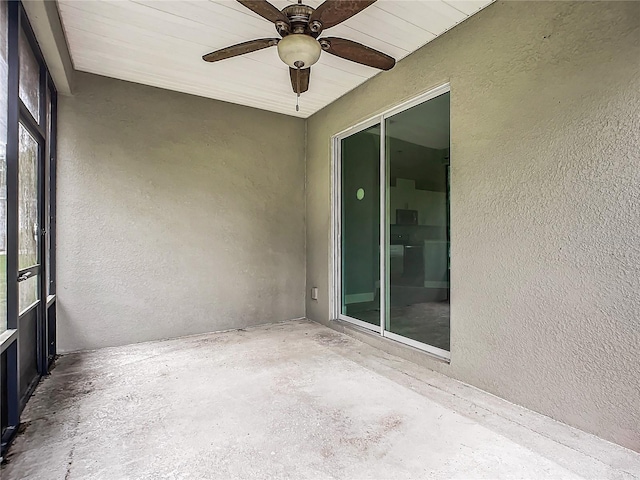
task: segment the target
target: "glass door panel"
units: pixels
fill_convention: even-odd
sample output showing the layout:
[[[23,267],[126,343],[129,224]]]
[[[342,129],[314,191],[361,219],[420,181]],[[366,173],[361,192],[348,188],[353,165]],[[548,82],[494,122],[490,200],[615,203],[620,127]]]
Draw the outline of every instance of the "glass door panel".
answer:
[[[380,127],[376,125],[341,140],[341,254],[342,260],[341,277],[341,314],[356,319],[379,328],[380,324],[380,137]]]
[[[19,312],[21,313],[39,299],[38,280],[38,275],[31,275],[19,283]]]
[[[19,39],[20,71],[19,96],[35,120],[39,123],[40,87],[40,66],[30,46],[25,32],[21,30]]]
[[[39,238],[38,183],[38,160],[39,146],[37,141],[21,123],[19,129],[18,190],[18,245],[19,251],[18,266],[21,271],[19,287],[19,313],[39,299],[38,278],[37,280],[39,258],[38,257]],[[29,271],[23,271],[32,267],[36,267]]]
[[[385,146],[387,161],[388,210],[386,214],[388,229],[388,296],[385,331],[446,351],[450,351],[449,254],[449,188],[448,175],[450,134],[449,115],[449,92],[385,119]]]

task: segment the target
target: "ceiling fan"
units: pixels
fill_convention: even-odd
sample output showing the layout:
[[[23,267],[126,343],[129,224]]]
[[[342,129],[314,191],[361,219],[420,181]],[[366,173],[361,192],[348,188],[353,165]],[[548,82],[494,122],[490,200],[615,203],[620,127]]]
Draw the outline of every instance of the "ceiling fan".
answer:
[[[291,4],[280,10],[265,0],[237,0],[246,7],[266,19],[274,23],[278,34],[283,38],[263,38],[241,43],[212,52],[201,57],[208,62],[215,62],[277,45],[278,54],[281,60],[289,66],[292,87],[298,97],[309,88],[311,66],[317,62],[323,50],[329,53],[351,61],[383,70],[390,70],[395,64],[395,59],[383,53],[354,41],[336,37],[325,37],[318,39],[322,31],[339,24],[373,4],[377,0],[327,0],[315,9],[309,6],[302,4],[302,0],[298,0],[298,4]]]

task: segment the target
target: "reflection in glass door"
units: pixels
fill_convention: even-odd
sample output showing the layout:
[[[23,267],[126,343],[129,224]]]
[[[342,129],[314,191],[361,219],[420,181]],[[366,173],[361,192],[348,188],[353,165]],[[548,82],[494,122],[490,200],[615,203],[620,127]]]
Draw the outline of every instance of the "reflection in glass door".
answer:
[[[387,185],[389,202],[387,215],[390,274],[388,280],[388,297],[385,331],[434,347],[443,355],[450,350],[449,253],[449,182],[450,131],[449,92],[429,100],[385,119],[385,126],[388,181]]]
[[[376,125],[343,139],[340,146],[341,156],[341,247],[342,254],[341,283],[341,314],[357,320],[366,328],[380,329],[380,271],[379,267],[380,243],[380,127]]]
[[[381,333],[385,337],[428,351],[444,358],[450,358],[450,253],[449,179],[450,137],[449,88],[446,84],[409,103],[371,120],[357,133],[347,132],[336,137],[336,194],[334,198],[335,258],[339,260],[334,293],[339,300],[335,313],[340,318]]]

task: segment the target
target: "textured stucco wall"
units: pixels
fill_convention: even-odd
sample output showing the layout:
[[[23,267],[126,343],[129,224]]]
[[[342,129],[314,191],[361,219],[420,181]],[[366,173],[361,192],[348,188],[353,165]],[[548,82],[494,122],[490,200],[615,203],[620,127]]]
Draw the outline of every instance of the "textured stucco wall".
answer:
[[[392,71],[379,75],[310,118],[307,127],[307,287],[319,286],[319,301],[307,300],[307,317],[324,323],[329,321],[330,182],[330,136],[362,120],[440,84],[451,82],[452,248],[452,302],[451,365],[384,343],[429,367],[574,426],[640,451],[640,2],[498,2],[400,62]]]
[[[63,352],[138,342],[304,317],[304,173],[304,120],[88,74],[77,74],[75,96],[59,98],[57,277],[59,350]]]

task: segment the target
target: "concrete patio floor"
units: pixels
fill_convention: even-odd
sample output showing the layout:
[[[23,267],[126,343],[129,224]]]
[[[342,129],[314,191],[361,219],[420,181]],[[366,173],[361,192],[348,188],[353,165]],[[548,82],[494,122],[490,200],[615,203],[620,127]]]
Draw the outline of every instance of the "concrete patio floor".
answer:
[[[23,415],[24,426],[9,453],[0,475],[2,479],[28,479],[288,478],[295,479],[492,478],[608,478],[617,479],[640,478],[640,455],[378,350],[345,335],[308,321],[293,321],[242,330],[210,334],[62,356],[51,376],[43,380]]]

